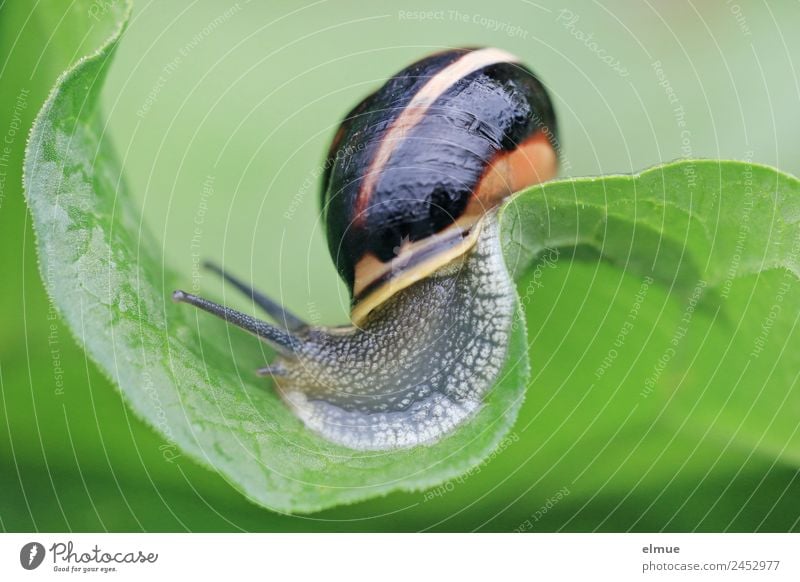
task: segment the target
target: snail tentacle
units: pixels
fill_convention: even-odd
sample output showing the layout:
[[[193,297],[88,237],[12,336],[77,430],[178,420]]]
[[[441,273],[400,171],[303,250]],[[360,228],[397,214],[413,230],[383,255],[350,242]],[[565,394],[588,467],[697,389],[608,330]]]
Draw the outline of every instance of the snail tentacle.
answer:
[[[173,300],[177,302],[186,303],[210,313],[267,341],[280,353],[289,358],[299,349],[301,342],[295,335],[270,324],[238,311],[181,290],[175,290],[172,295]]]
[[[272,376],[273,378],[287,375],[288,370],[285,366],[280,363],[274,363],[269,365],[262,367],[256,370],[256,375],[263,377]]]
[[[309,326],[307,323],[295,315],[290,311],[264,294],[256,290],[250,285],[223,270],[221,267],[210,261],[205,261],[203,264],[204,268],[218,275],[237,289],[247,296],[276,322],[284,324],[289,331],[295,331]]]

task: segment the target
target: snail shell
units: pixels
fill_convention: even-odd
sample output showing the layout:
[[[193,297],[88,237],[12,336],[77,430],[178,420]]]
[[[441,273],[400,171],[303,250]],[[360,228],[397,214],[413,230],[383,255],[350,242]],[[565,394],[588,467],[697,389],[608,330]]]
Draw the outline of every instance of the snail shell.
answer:
[[[307,427],[331,441],[357,450],[391,450],[436,442],[470,418],[479,408],[504,365],[516,301],[515,290],[501,253],[497,206],[514,191],[551,178],[557,170],[555,115],[545,89],[532,73],[504,50],[488,48],[452,50],[432,55],[404,69],[350,112],[335,135],[328,156],[321,199],[330,253],[351,294],[353,325],[331,328],[311,326],[234,277],[211,267],[254,299],[279,325],[275,326],[179,290],[172,297],[218,315],[266,340],[278,350],[277,360],[259,372],[273,376],[281,396]]]
[[[557,167],[556,153],[551,143],[556,131],[552,105],[542,84],[512,55],[496,48],[452,50],[432,55],[402,70],[350,112],[338,130],[330,148],[324,179],[322,203],[330,253],[352,296],[352,319],[357,324],[374,308],[396,292],[421,279],[470,249],[477,239],[468,232],[485,213],[515,191],[553,177]]]

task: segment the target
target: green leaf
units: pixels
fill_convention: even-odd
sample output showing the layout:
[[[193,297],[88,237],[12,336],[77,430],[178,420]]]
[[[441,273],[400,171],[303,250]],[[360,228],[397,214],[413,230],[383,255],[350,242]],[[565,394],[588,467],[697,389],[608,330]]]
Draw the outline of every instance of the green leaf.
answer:
[[[159,249],[140,227],[138,211],[132,206],[114,153],[103,135],[103,121],[97,110],[98,96],[116,44],[122,31],[122,26],[100,51],[81,61],[60,78],[34,125],[26,157],[25,188],[34,220],[42,275],[50,294],[81,345],[120,388],[132,408],[167,439],[195,459],[216,469],[253,501],[283,512],[309,512],[398,490],[418,490],[459,475],[489,455],[512,425],[523,398],[528,372],[525,331],[518,316],[502,376],[471,423],[434,446],[374,455],[335,446],[306,430],[265,382],[256,377],[253,370],[266,361],[262,342],[168,301],[169,292],[180,280],[162,269]]]
[[[567,486],[571,492],[570,507],[548,527],[571,529],[586,507],[605,499],[607,513],[591,527],[610,528],[623,524],[670,528],[677,519],[701,528],[739,475],[750,482],[751,494],[738,499],[739,507],[724,519],[745,517],[745,529],[758,529],[789,490],[761,490],[766,477],[782,467],[795,470],[800,464],[800,333],[797,326],[800,315],[800,181],[774,169],[745,162],[683,161],[653,168],[637,176],[613,176],[556,182],[521,193],[505,209],[504,247],[510,265],[519,265],[519,290],[528,321],[534,376],[518,428],[543,437],[532,455],[521,454],[507,461],[523,473],[522,482],[549,480],[545,493]]]

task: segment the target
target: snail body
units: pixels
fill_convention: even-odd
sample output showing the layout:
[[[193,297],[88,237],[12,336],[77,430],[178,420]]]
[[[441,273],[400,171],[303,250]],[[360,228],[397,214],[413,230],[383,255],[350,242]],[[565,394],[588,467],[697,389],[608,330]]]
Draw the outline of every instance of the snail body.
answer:
[[[311,328],[302,335],[302,346],[289,360],[281,359],[282,373],[278,380],[283,396],[306,425],[332,441],[357,449],[391,449],[435,441],[474,413],[503,366],[515,302],[515,291],[501,254],[495,213],[484,222],[474,249],[457,268],[440,270],[395,294],[373,311],[360,327],[350,327],[337,334]]]
[[[404,69],[350,112],[333,138],[323,179],[322,204],[330,253],[351,294],[351,325],[331,328],[310,326],[268,298],[212,265],[213,269],[250,296],[279,324],[275,326],[179,290],[172,297],[204,309],[261,337],[277,349],[278,359],[259,373],[273,376],[281,396],[306,426],[332,442],[359,450],[389,450],[436,442],[475,414],[504,365],[516,301],[515,290],[501,253],[497,206],[515,190],[552,178],[558,166],[554,149],[555,117],[547,93],[535,76],[505,51],[489,48],[452,50],[432,55]]]

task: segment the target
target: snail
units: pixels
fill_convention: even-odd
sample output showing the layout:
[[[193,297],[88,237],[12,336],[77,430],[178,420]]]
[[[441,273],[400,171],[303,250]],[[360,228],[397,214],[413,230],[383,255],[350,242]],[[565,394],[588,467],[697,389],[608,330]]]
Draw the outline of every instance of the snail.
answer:
[[[248,296],[274,320],[274,325],[183,291],[175,291],[172,299],[203,309],[263,339],[277,351],[276,360],[257,373],[272,376],[282,398],[308,428],[330,441],[357,450],[385,451],[438,442],[475,414],[503,367],[516,304],[516,291],[502,255],[497,212],[501,202],[520,189],[552,178],[557,170],[555,113],[542,83],[511,54],[496,48],[446,50],[410,64],[356,106],[345,118],[332,140],[323,177],[321,203],[330,254],[351,295],[351,325],[335,327],[314,327],[215,265],[206,265]]]

